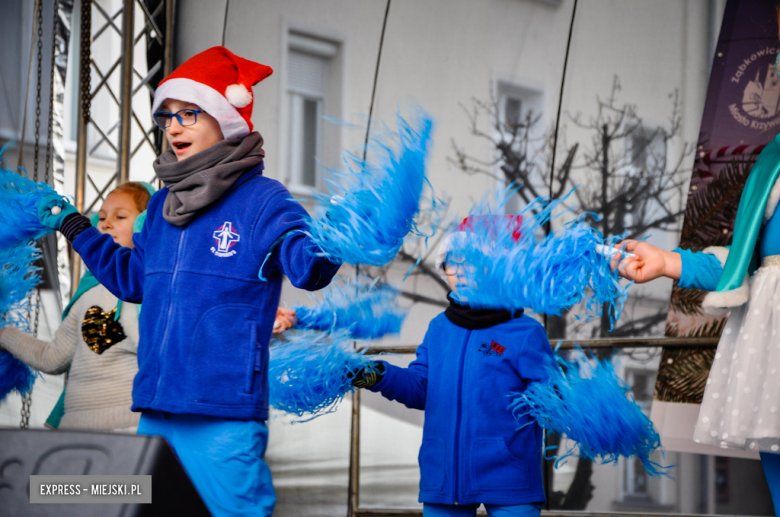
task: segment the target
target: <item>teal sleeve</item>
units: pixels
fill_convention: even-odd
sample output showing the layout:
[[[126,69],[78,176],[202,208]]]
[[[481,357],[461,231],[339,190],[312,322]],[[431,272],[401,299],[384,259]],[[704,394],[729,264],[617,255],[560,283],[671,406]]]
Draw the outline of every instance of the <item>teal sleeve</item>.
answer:
[[[707,291],[715,291],[723,271],[723,268],[720,262],[715,256],[699,252],[695,252],[678,248],[672,251],[681,254],[682,267],[681,276],[678,282],[679,286],[685,288],[694,288]]]

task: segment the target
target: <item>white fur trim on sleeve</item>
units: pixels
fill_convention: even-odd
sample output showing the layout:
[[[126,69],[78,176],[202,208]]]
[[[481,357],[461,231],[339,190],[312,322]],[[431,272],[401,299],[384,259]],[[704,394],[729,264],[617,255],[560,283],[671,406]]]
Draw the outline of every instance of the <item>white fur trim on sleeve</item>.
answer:
[[[702,253],[716,257],[720,263],[722,267],[724,267],[730,250],[728,248],[719,246],[712,246],[704,249]]]
[[[763,222],[765,223],[771,218],[775,211],[780,200],[780,179],[778,179],[773,186],[770,192],[770,196],[768,200],[764,215]]]
[[[728,312],[731,308],[743,305],[748,301],[749,295],[749,288],[747,274],[739,288],[723,292],[709,292],[705,297],[702,303],[702,307],[705,313],[716,316],[720,316]],[[729,253],[728,249],[724,247],[709,247],[702,251],[703,253],[714,256],[718,259],[722,266],[724,267]]]
[[[174,78],[164,82],[156,89],[152,110],[154,114],[165,99],[173,99],[198,105],[202,109],[217,120],[219,124],[225,139],[239,138],[249,134],[249,125],[222,93],[202,83],[186,78]]]

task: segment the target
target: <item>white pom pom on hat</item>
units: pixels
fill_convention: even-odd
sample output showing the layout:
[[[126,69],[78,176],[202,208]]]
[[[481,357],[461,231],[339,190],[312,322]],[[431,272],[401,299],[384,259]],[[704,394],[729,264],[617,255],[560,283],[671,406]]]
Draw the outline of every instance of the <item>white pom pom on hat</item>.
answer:
[[[225,96],[231,105],[237,108],[242,108],[247,106],[253,101],[252,93],[242,84],[233,84],[228,86],[225,92]]]

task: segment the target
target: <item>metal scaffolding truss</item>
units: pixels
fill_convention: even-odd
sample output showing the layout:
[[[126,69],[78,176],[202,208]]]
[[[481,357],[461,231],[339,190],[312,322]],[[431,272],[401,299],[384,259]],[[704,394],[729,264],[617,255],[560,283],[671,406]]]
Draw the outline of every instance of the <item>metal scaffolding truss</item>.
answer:
[[[162,151],[165,144],[147,111],[139,111],[139,93],[146,92],[151,98],[160,79],[170,73],[172,65],[172,53],[174,0],[122,0],[113,12],[109,12],[112,2],[97,0],[82,0],[81,49],[79,72],[79,105],[75,178],[75,206],[82,213],[90,213],[113,186],[129,181],[131,159],[147,146],[155,155]],[[115,160],[114,174],[106,181],[98,179],[87,170],[89,159],[95,157],[104,159]],[[112,109],[118,109],[118,118],[92,116],[91,106],[100,93],[108,96]],[[92,51],[103,46],[110,46],[112,36],[121,40],[120,51],[116,57],[102,63]],[[80,262],[73,255],[71,272],[72,286],[77,286],[80,275]],[[162,49],[153,63],[149,62],[149,47],[155,45]],[[93,191],[94,199],[87,205],[87,186]],[[136,48],[145,39],[147,52],[139,52]],[[144,56],[143,63],[136,63],[137,53]],[[137,18],[143,22],[136,25]],[[102,113],[109,111],[101,107]]]

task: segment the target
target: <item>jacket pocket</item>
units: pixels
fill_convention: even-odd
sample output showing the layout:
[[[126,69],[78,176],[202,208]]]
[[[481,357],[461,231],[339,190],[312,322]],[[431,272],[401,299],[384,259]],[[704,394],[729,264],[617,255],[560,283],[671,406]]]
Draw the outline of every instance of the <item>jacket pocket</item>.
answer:
[[[445,446],[444,441],[440,438],[428,438],[423,440],[418,457],[418,462],[420,469],[420,490],[441,490],[444,484],[446,464],[445,461]]]
[[[476,489],[482,491],[516,489],[524,489],[528,487],[528,467],[526,462],[520,460],[511,454],[502,438],[478,439],[472,444],[470,457],[471,463],[472,486]]]
[[[261,360],[261,351],[258,347],[257,340],[257,327],[253,326],[250,330],[249,335],[249,344],[250,350],[254,352],[252,360],[247,362],[247,369],[244,392],[247,393],[252,393],[255,374],[255,372],[260,371],[259,367]]]
[[[201,316],[192,334],[192,340],[188,362],[188,398],[194,402],[227,406],[250,403],[247,387],[252,388],[252,375],[257,347],[258,322],[256,320],[258,308],[247,304],[223,304],[210,309]]]

